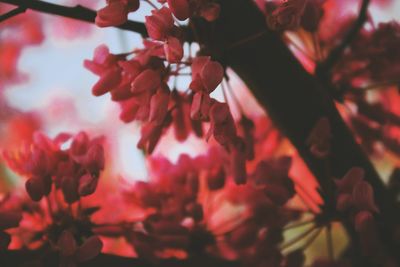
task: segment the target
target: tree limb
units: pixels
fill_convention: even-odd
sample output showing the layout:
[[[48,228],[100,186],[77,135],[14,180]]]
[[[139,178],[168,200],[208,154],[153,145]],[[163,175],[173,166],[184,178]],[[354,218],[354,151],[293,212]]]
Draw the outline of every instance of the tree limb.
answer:
[[[381,212],[377,217],[380,235],[384,241],[388,253],[397,257],[400,249],[393,236],[399,218],[396,204],[389,195],[385,186],[367,156],[355,140],[354,136],[348,128],[337,110],[332,97],[318,78],[306,72],[289,49],[283,42],[278,34],[270,31],[256,39],[233,49],[226,49],[230,45],[266,29],[264,16],[250,0],[220,0],[221,6],[221,16],[214,28],[215,35],[211,39],[220,44],[215,54],[224,53],[222,59],[226,65],[232,68],[247,85],[261,105],[264,106],[276,125],[291,141],[316,177],[324,193],[329,192],[333,187],[333,178],[341,178],[351,168],[357,166],[363,168],[366,173],[366,180],[373,186],[375,199]],[[331,152],[327,160],[331,169],[331,174],[326,173],[326,162],[316,158],[312,155],[306,141],[311,131],[321,117],[326,117],[330,121],[332,130]],[[350,42],[353,37],[349,38]]]

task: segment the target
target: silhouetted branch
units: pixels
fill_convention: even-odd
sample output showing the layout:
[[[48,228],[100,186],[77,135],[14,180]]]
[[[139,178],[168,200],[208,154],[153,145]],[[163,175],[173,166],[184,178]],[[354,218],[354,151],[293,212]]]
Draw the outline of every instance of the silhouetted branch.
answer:
[[[0,15],[0,22],[2,22],[17,15],[25,12],[26,10],[26,8],[22,7],[18,7],[2,15]]]
[[[0,0],[0,2],[6,3],[17,6],[23,9],[29,9],[41,12],[65,17],[87,22],[94,23],[96,15],[96,11],[87,8],[79,5],[73,7],[69,7],[60,5],[37,0]],[[147,31],[144,24],[140,22],[128,21],[122,25],[116,26],[117,28],[130,31],[135,32],[143,36],[147,36]]]

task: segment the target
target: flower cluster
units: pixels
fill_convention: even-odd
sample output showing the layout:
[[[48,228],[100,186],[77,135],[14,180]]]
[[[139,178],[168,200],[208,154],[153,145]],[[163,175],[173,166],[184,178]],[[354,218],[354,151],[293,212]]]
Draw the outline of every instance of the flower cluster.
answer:
[[[33,137],[32,143],[26,144],[18,151],[5,151],[4,156],[9,166],[23,175],[28,177],[25,188],[30,198],[21,196],[7,197],[0,203],[0,242],[3,248],[7,248],[10,242],[10,235],[2,231],[9,228],[14,228],[12,247],[17,248],[40,248],[50,253],[58,253],[60,257],[60,266],[75,266],[79,263],[87,261],[97,256],[102,248],[102,241],[92,233],[95,226],[91,219],[91,215],[98,211],[98,207],[85,207],[80,198],[93,194],[96,189],[100,173],[104,168],[104,153],[102,145],[102,138],[96,138],[90,139],[84,131],[73,136],[65,133],[60,134],[52,140],[43,134],[36,132]],[[44,196],[47,201],[40,201]]]
[[[351,43],[349,49],[342,59],[335,72],[334,81],[352,88],[357,88],[372,84],[393,81],[392,84],[396,85],[400,71],[400,54],[396,48],[400,45],[400,27],[399,23],[395,21],[380,23],[374,29],[363,29],[357,37],[355,41]],[[347,70],[343,70],[342,65],[346,65]],[[365,46],[365,42],[370,45]]]
[[[125,122],[136,120],[143,122],[141,137],[137,146],[151,153],[154,149],[165,130],[173,125],[175,129],[176,138],[181,141],[185,140],[191,128],[198,136],[202,136],[202,122],[209,122],[210,126],[207,135],[208,140],[211,136],[231,153],[236,183],[241,184],[246,182],[246,159],[253,158],[251,135],[251,123],[242,124],[243,136],[237,133],[236,126],[227,103],[220,103],[209,96],[219,85],[222,81],[224,76],[224,69],[220,63],[207,56],[189,57],[184,61],[182,32],[180,28],[175,25],[173,15],[181,20],[186,19],[196,14],[204,16],[209,20],[219,7],[215,4],[207,1],[168,1],[168,6],[153,10],[150,16],[146,16],[145,23],[150,39],[144,41],[144,48],[133,50],[133,58],[128,54],[117,55],[111,54],[105,46],[98,47],[95,51],[93,60],[85,60],[85,67],[101,77],[93,87],[93,94],[97,96],[110,92],[113,100],[118,101],[122,109],[120,117]],[[191,67],[191,74],[192,80],[189,86],[189,90],[183,93],[169,87],[168,83],[173,76],[176,80],[186,67]]]
[[[160,9],[164,13],[167,11],[173,14],[177,19],[182,21],[192,17],[201,17],[208,21],[213,21],[218,17],[220,9],[218,4],[211,0],[159,0],[158,2],[162,4],[168,3],[169,8],[164,7]],[[95,22],[97,26],[102,27],[115,26],[120,25],[126,22],[129,13],[138,10],[140,6],[140,0],[107,0],[107,5],[101,9],[97,11]],[[154,26],[167,26],[174,23],[167,20],[161,21],[166,18],[162,16],[157,16],[150,19]],[[153,15],[159,11],[153,10]],[[149,35],[151,36],[151,31],[149,31]]]
[[[123,223],[100,228],[95,232],[110,236],[124,236],[139,256],[152,259],[173,257],[184,258],[196,253],[203,252],[228,259],[241,259],[251,264],[261,265],[270,262],[284,263],[289,259],[284,257],[279,250],[279,245],[283,240],[282,234],[284,226],[289,222],[298,218],[302,212],[286,207],[286,203],[294,196],[294,187],[288,173],[291,163],[290,158],[280,158],[270,161],[262,161],[257,166],[246,185],[237,185],[232,182],[233,178],[229,171],[229,156],[224,149],[215,147],[207,154],[192,158],[182,154],[175,165],[163,158],[153,158],[150,163],[151,169],[149,182],[136,182],[132,190],[125,194],[125,200],[136,205],[136,209],[141,218],[132,224]]]
[[[360,168],[355,167],[350,169],[342,179],[336,180],[337,192],[337,210],[341,212],[348,212],[352,214],[356,230],[362,234],[366,234],[370,230],[373,219],[373,214],[379,211],[374,201],[373,192],[373,188],[368,182],[364,181],[364,170]]]
[[[25,186],[28,193],[32,200],[39,201],[44,197],[51,193],[53,186],[63,192],[65,202],[70,204],[76,202],[82,197],[92,194],[96,189],[100,173],[104,168],[104,152],[101,143],[101,139],[97,138],[90,140],[88,136],[85,132],[81,132],[74,136],[67,134],[60,134],[53,140],[40,133],[36,133],[32,144],[24,146],[21,150],[14,153],[10,151],[6,151],[4,155],[5,158],[13,169],[28,177]],[[63,149],[62,145],[72,137],[72,141],[69,149]]]
[[[323,14],[323,10],[322,6],[325,1],[323,0],[288,0],[286,1],[279,1],[281,3],[271,2],[266,6],[267,20],[267,25],[273,30],[277,30],[281,31],[286,30],[297,30],[300,26],[305,30],[309,32],[315,32],[318,30],[319,24]]]
[[[400,72],[400,55],[396,48],[400,43],[400,26],[397,22],[380,23],[375,29],[369,30],[363,29],[354,42],[352,43],[342,59],[334,70],[333,81],[338,87],[338,91],[341,99],[355,106],[356,112],[349,113],[348,122],[359,137],[361,143],[365,149],[375,156],[382,156],[382,145],[388,151],[397,156],[400,155],[399,129],[400,121],[400,114],[397,107],[400,100],[398,96],[398,88],[399,82],[397,78]],[[367,46],[363,45],[366,43],[370,44]]]

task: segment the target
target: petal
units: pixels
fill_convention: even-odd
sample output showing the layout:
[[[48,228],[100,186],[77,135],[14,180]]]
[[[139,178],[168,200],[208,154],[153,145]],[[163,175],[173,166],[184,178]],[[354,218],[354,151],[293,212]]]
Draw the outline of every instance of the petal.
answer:
[[[203,83],[208,93],[210,93],[214,90],[215,90],[217,86],[221,83],[224,75],[224,70],[220,63],[213,61],[208,61],[204,66],[200,74]]]
[[[131,91],[135,93],[148,92],[153,92],[160,86],[161,82],[161,78],[159,73],[158,72],[151,69],[147,69],[142,72],[142,73],[138,75],[132,83],[132,86]]]

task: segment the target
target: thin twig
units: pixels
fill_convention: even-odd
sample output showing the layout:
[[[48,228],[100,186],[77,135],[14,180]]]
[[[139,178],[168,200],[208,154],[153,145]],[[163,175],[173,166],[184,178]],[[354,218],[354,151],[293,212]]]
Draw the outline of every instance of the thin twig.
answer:
[[[367,13],[370,2],[370,0],[362,0],[362,2],[358,17],[342,41],[337,47],[333,48],[327,57],[318,67],[318,73],[324,73],[329,72],[341,57],[345,50],[351,43],[356,37],[359,32],[367,19]]]
[[[311,233],[318,228],[314,225],[304,232],[300,234],[294,238],[290,240],[286,243],[285,243],[281,246],[281,250],[284,250],[290,247],[300,241],[304,238],[305,238]]]
[[[315,221],[314,217],[313,219],[292,224],[290,224],[284,227],[283,229],[284,231],[294,229],[292,228],[296,228],[307,225],[314,222]]]
[[[6,13],[2,15],[0,15],[0,22],[2,22],[17,15],[25,12],[26,10],[26,8],[22,7],[18,7],[14,9],[13,9]]]
[[[301,248],[302,250],[306,250],[315,240],[318,237],[322,230],[322,228],[318,228],[316,232],[314,232],[312,236],[303,244]]]
[[[32,0],[28,1],[24,0],[0,0],[0,2],[6,3],[33,10],[41,12],[70,18],[87,22],[94,23],[97,14],[96,11],[90,9],[79,5],[73,7],[69,7],[41,1],[37,0]],[[147,32],[146,28],[144,24],[140,22],[128,21],[123,24],[115,27],[126,30],[135,32],[140,34],[143,36],[147,36]]]

